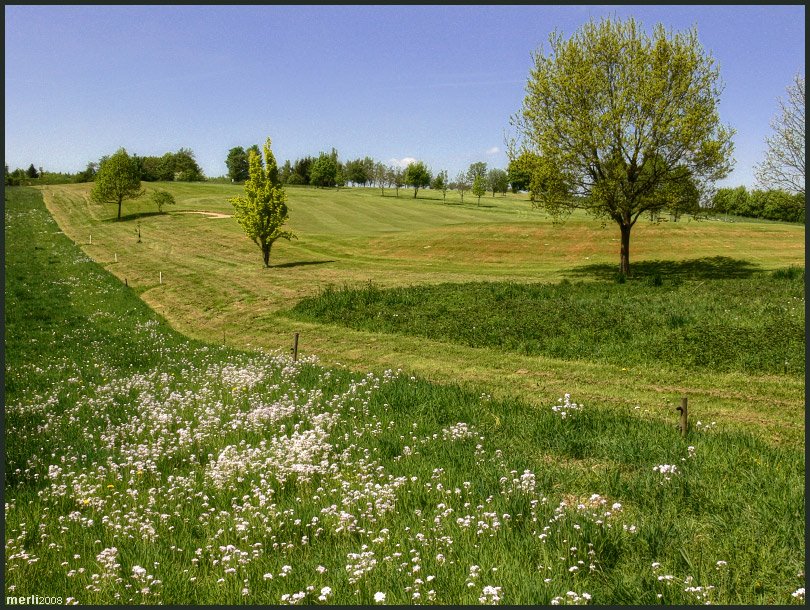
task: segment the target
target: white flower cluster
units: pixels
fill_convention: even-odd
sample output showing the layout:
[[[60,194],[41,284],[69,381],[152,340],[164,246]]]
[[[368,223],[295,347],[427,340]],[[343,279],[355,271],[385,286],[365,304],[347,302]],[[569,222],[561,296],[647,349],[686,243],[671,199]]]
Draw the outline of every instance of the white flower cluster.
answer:
[[[558,399],[558,404],[551,407],[552,411],[557,414],[563,419],[567,418],[569,414],[572,414],[583,409],[584,406],[573,402],[571,402],[571,397],[569,393],[566,393],[563,398]]]
[[[118,562],[118,550],[114,547],[103,549],[96,557],[96,560],[101,564],[102,568],[100,576],[103,579],[110,579],[118,575],[118,570],[121,566]]]
[[[476,434],[468,424],[461,422],[442,430],[442,439],[451,441],[460,440],[466,438],[472,437]]]
[[[679,474],[678,468],[674,465],[663,464],[653,467],[653,472],[659,472],[663,477],[664,481],[661,482],[662,485],[665,481],[670,481],[672,477]]]
[[[484,586],[481,596],[479,598],[479,603],[486,605],[496,605],[500,603],[502,597],[501,592],[501,587],[491,586]]]
[[[587,605],[593,596],[586,592],[579,594],[573,591],[568,591],[565,596],[557,596],[550,601],[550,605]]]
[[[345,565],[348,575],[349,584],[355,584],[361,579],[377,565],[377,561],[372,550],[368,550],[367,544],[361,547],[361,553],[349,553],[346,558],[351,561]]]

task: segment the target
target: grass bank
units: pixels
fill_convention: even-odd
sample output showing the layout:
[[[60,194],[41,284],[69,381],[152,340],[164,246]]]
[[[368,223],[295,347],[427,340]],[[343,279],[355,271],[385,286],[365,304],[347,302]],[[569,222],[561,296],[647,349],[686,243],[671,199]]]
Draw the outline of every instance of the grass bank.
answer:
[[[475,347],[493,348],[523,354],[574,361],[585,360],[615,365],[671,369],[804,376],[805,367],[804,271],[796,267],[769,273],[753,273],[745,279],[711,278],[685,280],[674,273],[663,276],[659,273],[625,283],[583,282],[550,284],[484,283],[401,287],[382,290],[372,284],[359,289],[327,287],[318,297],[301,299],[290,312],[296,319],[342,325],[358,330],[419,336]]]
[[[770,445],[753,435],[705,422],[685,439],[643,407],[618,408],[561,397],[538,408],[455,385],[439,386],[396,371],[362,374],[319,366],[312,357],[296,363],[278,353],[252,353],[186,339],[137,299],[137,292],[103,270],[61,233],[33,189],[7,189],[5,211],[6,233],[6,595],[50,594],[81,603],[255,604],[300,603],[372,604],[383,595],[386,603],[525,604],[586,601],[597,604],[798,603],[797,589],[804,586],[804,454],[798,449]]]

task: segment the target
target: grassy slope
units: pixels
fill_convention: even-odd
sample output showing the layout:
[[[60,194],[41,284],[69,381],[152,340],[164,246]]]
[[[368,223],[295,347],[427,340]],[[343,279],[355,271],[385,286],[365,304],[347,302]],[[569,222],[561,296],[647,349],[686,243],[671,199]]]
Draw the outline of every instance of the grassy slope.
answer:
[[[435,338],[473,347],[489,347],[515,353],[544,356],[569,360],[587,360],[621,366],[680,369],[686,374],[693,370],[805,376],[804,278],[797,268],[740,279],[707,279],[683,281],[667,276],[667,283],[636,280],[622,284],[601,282],[546,284],[519,284],[510,282],[447,284],[378,290],[374,285],[358,289],[327,290],[320,297],[303,299],[289,313],[300,320],[329,322],[360,330]],[[781,276],[789,273],[796,275],[792,280]]]
[[[301,238],[275,244],[271,269],[262,269],[259,251],[233,220],[179,212],[203,210],[229,214],[228,197],[240,192],[240,186],[172,183],[146,186],[172,190],[179,204],[166,215],[152,215],[149,204],[132,203],[125,206],[126,221],[113,223],[114,210],[88,203],[89,184],[43,188],[46,203],[60,225],[89,255],[132,286],[176,328],[194,337],[216,338],[241,347],[286,348],[294,331],[301,331],[301,351],[360,369],[405,368],[433,380],[482,383],[496,396],[518,396],[536,405],[569,391],[587,401],[645,405],[670,420],[679,395],[689,394],[696,417],[754,426],[773,438],[801,444],[804,434],[804,380],[779,376],[675,372],[507,354],[495,349],[464,347],[437,340],[355,331],[324,324],[295,322],[275,313],[333,284],[355,286],[371,281],[382,287],[449,282],[509,280],[523,282],[602,278],[610,274],[618,258],[618,231],[577,215],[559,228],[517,196],[483,198],[479,208],[469,196],[463,206],[452,192],[445,206],[434,192],[422,191],[416,201],[408,190],[380,197],[378,189],[325,190],[290,187],[290,226]],[[700,267],[700,259],[719,260],[731,269],[767,269],[804,264],[804,226],[776,223],[672,222],[655,225],[641,221],[633,231],[630,259],[638,266],[658,259]],[[142,243],[137,243],[136,226],[141,225]]]
[[[721,430],[694,430],[686,441],[642,410],[589,404],[564,420],[547,407],[535,411],[516,401],[500,401],[399,376],[368,392],[346,375],[187,341],[166,327],[127,289],[106,274],[59,233],[32,191],[17,191],[21,199],[6,208],[8,411],[6,421],[6,575],[7,595],[43,594],[75,597],[81,603],[129,602],[271,604],[309,585],[333,588],[331,603],[370,603],[374,591],[387,591],[389,604],[409,601],[405,587],[435,588],[437,603],[476,604],[484,585],[499,586],[507,604],[545,603],[567,591],[591,592],[595,604],[695,604],[705,594],[716,603],[796,603],[790,593],[803,584],[804,536],[803,453],[795,449],[769,446],[751,435]],[[340,416],[328,433],[333,468],[311,481],[275,481],[276,470],[289,462],[276,459],[270,469],[246,460],[220,490],[205,475],[228,444],[246,450],[286,438],[282,424],[315,427],[321,409]],[[346,562],[363,548],[373,548],[379,564],[354,587],[347,582]],[[334,529],[340,521],[318,509],[332,504],[366,516],[351,531]],[[385,513],[386,498],[364,510],[371,488],[395,491],[396,510]],[[97,582],[91,574],[107,573],[97,555],[115,546],[120,565]],[[296,414],[249,426],[251,418],[291,404]],[[142,566],[161,583],[142,595],[134,566]],[[442,430],[467,421],[474,436],[445,441]],[[652,467],[662,463],[677,464],[681,473],[666,482]],[[467,588],[471,566],[481,566],[481,575]],[[316,516],[324,529],[320,538],[308,521]],[[279,576],[282,564],[293,565],[290,577]],[[403,551],[406,570],[391,556]],[[606,505],[589,506],[595,492]],[[516,479],[527,469],[536,474],[525,480]],[[233,561],[243,549],[248,563]],[[468,514],[473,528],[458,524]]]

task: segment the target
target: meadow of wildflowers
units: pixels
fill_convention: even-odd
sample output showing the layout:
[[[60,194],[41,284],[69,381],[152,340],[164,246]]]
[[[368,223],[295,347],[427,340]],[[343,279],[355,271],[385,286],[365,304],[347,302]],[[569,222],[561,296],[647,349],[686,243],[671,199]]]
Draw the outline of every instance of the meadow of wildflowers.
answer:
[[[50,218],[35,190],[6,189],[5,595],[49,595],[80,604],[549,604],[804,603],[804,454],[715,426],[693,430],[685,441],[676,429],[634,412],[578,403],[576,396],[548,396],[547,407],[539,410],[454,386],[436,386],[401,371],[353,372],[322,367],[311,357],[294,362],[287,354],[240,351],[191,341],[172,331],[128,289],[80,253]]]

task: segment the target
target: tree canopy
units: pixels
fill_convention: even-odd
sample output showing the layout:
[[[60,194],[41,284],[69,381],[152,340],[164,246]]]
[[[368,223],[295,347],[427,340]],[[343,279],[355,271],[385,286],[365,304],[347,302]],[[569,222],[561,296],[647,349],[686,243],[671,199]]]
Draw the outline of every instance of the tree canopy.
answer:
[[[94,180],[94,185],[91,191],[91,200],[97,203],[117,203],[117,220],[121,219],[122,202],[126,199],[136,199],[142,195],[140,174],[137,161],[128,155],[125,148],[121,148],[111,156],[102,158]]]
[[[268,137],[264,147],[264,167],[259,156],[251,149],[248,154],[249,176],[244,185],[245,195],[228,199],[235,209],[234,216],[247,235],[261,248],[265,267],[269,267],[270,254],[273,243],[280,238],[289,240],[296,237],[292,232],[281,230],[288,219],[288,209],[286,203],[286,194],[280,182],[276,161],[271,149],[271,141]]]
[[[763,162],[756,167],[756,177],[761,184],[774,189],[781,189],[794,193],[805,194],[805,87],[804,76],[796,74],[792,84],[787,87],[787,100],[779,100],[781,115],[773,118],[770,125],[775,133],[766,139],[767,150]]]
[[[733,130],[720,124],[718,110],[721,88],[719,69],[699,43],[696,29],[671,34],[659,23],[649,37],[633,18],[626,21],[606,19],[588,22],[567,41],[557,30],[549,36],[550,52],[535,52],[522,110],[512,120],[521,141],[510,146],[510,155],[514,160],[527,151],[542,158],[535,172],[539,203],[558,218],[578,207],[618,223],[621,232],[620,273],[629,274],[630,231],[642,212],[665,209],[673,201],[672,192],[684,193],[693,186],[701,199],[709,193],[713,182],[726,176],[732,167]]]
[[[247,179],[249,175],[248,153],[240,146],[231,148],[226,159],[226,165],[228,169],[228,175],[231,180],[235,182],[241,182]]]
[[[431,181],[431,173],[422,161],[418,161],[409,164],[406,168],[402,178],[405,184],[414,188],[414,198],[416,198],[419,188],[425,188],[429,186]]]

